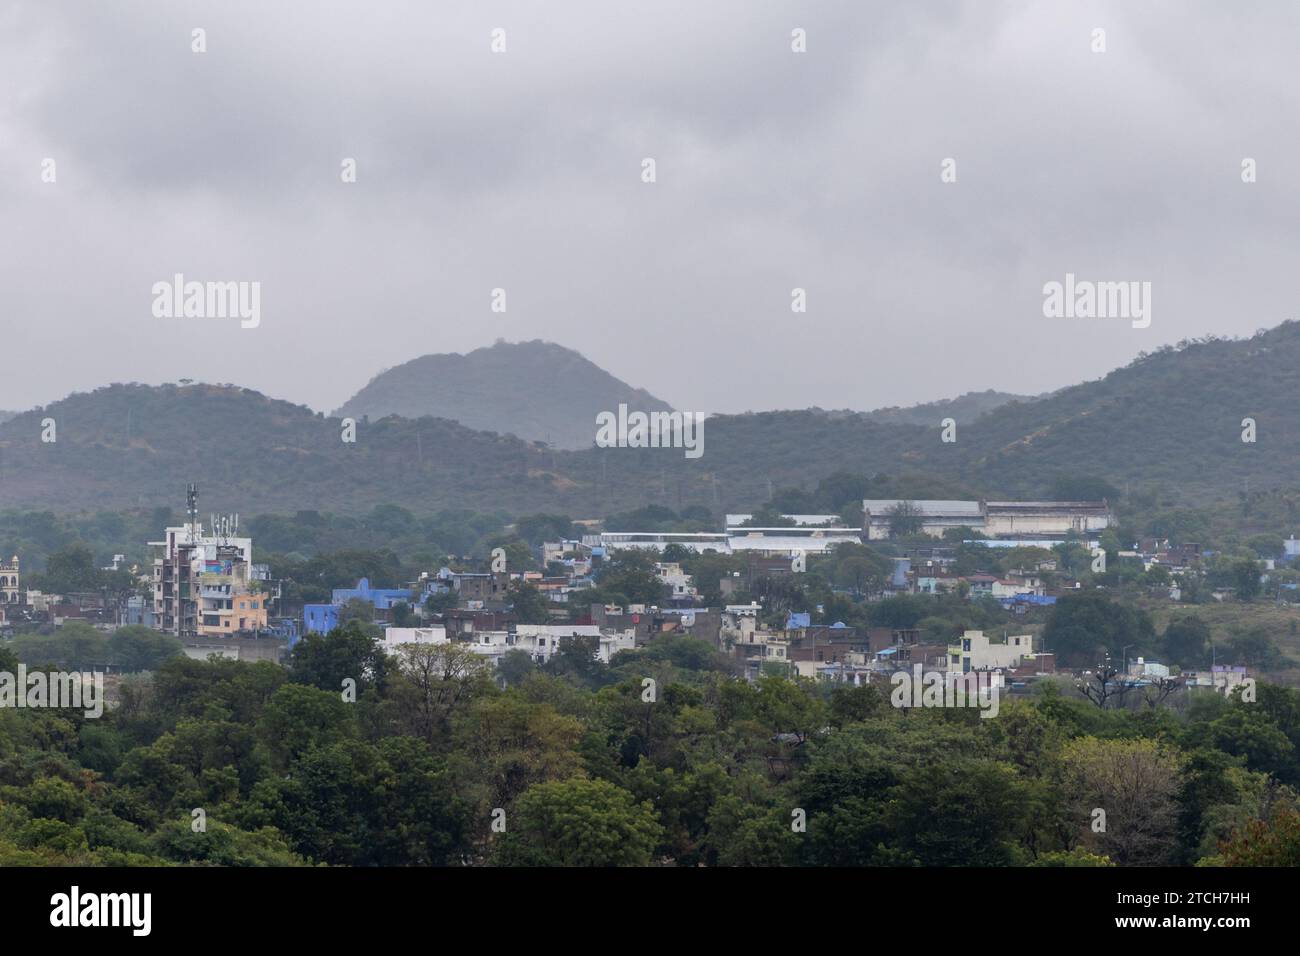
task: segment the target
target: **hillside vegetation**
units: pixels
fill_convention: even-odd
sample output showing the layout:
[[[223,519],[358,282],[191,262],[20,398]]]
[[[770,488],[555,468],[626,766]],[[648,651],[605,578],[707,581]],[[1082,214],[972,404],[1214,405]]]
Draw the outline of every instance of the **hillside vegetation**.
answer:
[[[868,414],[811,409],[715,416],[705,422],[703,457],[688,460],[681,449],[593,448],[565,452],[436,417],[392,417],[360,423],[355,444],[342,442],[339,420],[244,389],[223,386],[115,385],[19,415],[0,425],[0,507],[69,510],[146,506],[175,500],[188,481],[203,481],[213,507],[287,513],[306,507],[361,514],[379,503],[394,503],[425,513],[448,507],[517,513],[548,511],[591,517],[656,504],[674,508],[745,509],[767,500],[773,488],[810,487],[832,473],[911,475],[962,486],[987,497],[1045,496],[1063,475],[1094,475],[1129,495],[1157,489],[1166,504],[1193,505],[1293,485],[1300,440],[1294,409],[1300,386],[1300,324],[1288,323],[1246,340],[1211,340],[1163,350],[1095,380],[1028,402],[1011,401],[958,428],[956,443],[941,442],[939,425],[883,424]],[[41,442],[41,419],[57,420],[57,442]],[[1256,421],[1257,442],[1242,443],[1242,422],[1248,416]],[[573,420],[594,435],[594,414]]]

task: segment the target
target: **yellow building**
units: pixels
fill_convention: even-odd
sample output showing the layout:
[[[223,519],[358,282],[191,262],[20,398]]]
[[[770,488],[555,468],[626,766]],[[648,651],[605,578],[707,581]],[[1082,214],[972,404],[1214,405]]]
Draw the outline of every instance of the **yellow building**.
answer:
[[[271,596],[258,590],[245,578],[246,568],[243,573],[219,574],[201,573],[198,580],[199,602],[197,633],[203,636],[216,636],[258,632],[267,628],[267,607]]]

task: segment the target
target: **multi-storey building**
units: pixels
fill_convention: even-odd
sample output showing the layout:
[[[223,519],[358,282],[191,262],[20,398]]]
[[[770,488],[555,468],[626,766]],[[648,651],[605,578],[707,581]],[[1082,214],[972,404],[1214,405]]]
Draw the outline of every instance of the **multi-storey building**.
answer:
[[[155,552],[153,571],[154,595],[154,627],[180,637],[215,636],[258,632],[267,626],[267,597],[252,574],[252,538],[237,536],[238,518],[213,517],[212,531],[207,534],[197,516],[197,489],[191,486],[189,493],[189,521],[185,525],[166,528],[164,540],[149,543]]]
[[[15,605],[21,603],[20,576],[20,563],[18,555],[14,555],[9,561],[0,560],[0,604],[6,604]]]

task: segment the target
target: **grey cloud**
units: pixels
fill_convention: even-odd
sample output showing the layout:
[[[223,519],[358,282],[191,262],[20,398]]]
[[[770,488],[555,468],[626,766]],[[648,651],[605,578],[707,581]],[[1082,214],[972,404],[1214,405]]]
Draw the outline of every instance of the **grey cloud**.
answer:
[[[430,351],[468,350],[500,338],[556,340],[682,408],[719,411],[812,405],[869,408],[992,388],[1036,393],[1097,375],[1163,343],[1202,333],[1244,334],[1291,317],[1290,266],[1295,260],[1296,81],[1292,64],[1300,17],[1290,4],[1145,3],[678,3],[16,3],[0,29],[0,282],[8,294],[0,407],[27,407],[112,381],[226,380],[328,410],[381,368]],[[263,282],[262,328],[160,322],[149,315],[149,285],[173,274]],[[1041,285],[1065,274],[1153,281],[1152,328],[1043,319]],[[497,285],[509,289],[510,312],[491,314],[487,295]],[[492,57],[487,31],[506,27],[511,52]],[[360,183],[338,183],[342,157],[359,159]],[[789,313],[791,287],[808,288],[809,314]],[[38,182],[42,157],[59,160],[58,185]],[[189,53],[189,29],[207,28],[209,53]],[[789,53],[789,30],[808,29],[809,53]],[[659,183],[639,183],[641,157],[659,161]],[[1260,182],[1240,183],[1241,157],[1259,160]],[[958,184],[939,184],[939,162],[957,158]],[[1089,32],[1107,29],[1108,53],[1090,53]]]

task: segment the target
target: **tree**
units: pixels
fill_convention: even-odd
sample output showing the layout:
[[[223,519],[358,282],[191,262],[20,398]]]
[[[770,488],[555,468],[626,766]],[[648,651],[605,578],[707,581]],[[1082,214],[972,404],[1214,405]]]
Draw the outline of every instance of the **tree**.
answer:
[[[447,734],[453,713],[477,697],[487,693],[491,685],[490,670],[493,665],[467,645],[450,643],[402,644],[398,651],[398,669],[405,683],[398,696],[403,703],[414,735],[432,742]]]
[[[527,651],[517,648],[505,652],[497,662],[497,678],[507,686],[514,686],[520,684],[531,674],[537,670],[537,666],[531,655]]]
[[[1177,618],[1169,623],[1162,637],[1162,646],[1165,654],[1169,661],[1185,669],[1197,666],[1205,662],[1211,637],[1210,627],[1196,614]]]
[[[1207,860],[1207,864],[1234,867],[1293,867],[1300,866],[1300,814],[1293,810],[1278,812],[1271,821],[1255,820],[1249,822],[1220,844],[1218,856]]]
[[[28,634],[19,635],[13,642],[13,652],[27,666],[55,665],[72,670],[92,670],[110,663],[112,656],[108,640],[92,626],[81,621],[67,623],[53,634],[48,635]]]
[[[1240,633],[1231,635],[1219,655],[1219,660],[1229,659],[1233,663],[1264,669],[1268,669],[1284,662],[1286,657],[1281,655],[1266,632],[1260,629],[1253,629]]]
[[[601,565],[595,577],[597,587],[588,594],[592,603],[597,603],[661,605],[668,595],[668,590],[655,573],[653,556],[637,549],[625,549],[616,552]]]
[[[1091,736],[1071,740],[1062,750],[1063,786],[1084,847],[1121,865],[1155,865],[1167,861],[1176,844],[1177,802],[1183,759],[1150,740],[1101,740]],[[1096,820],[1103,821],[1103,830],[1093,828]],[[1101,818],[1094,811],[1104,811]]]
[[[544,624],[550,621],[549,609],[552,602],[532,583],[523,583],[512,589],[510,593],[512,608],[520,624]]]
[[[890,847],[922,866],[1003,866],[1018,863],[1020,854],[1016,839],[1030,804],[1028,788],[1013,768],[995,760],[955,757],[946,763],[922,766],[906,772],[885,806],[884,817],[890,836]]]
[[[1252,559],[1243,558],[1234,562],[1232,566],[1232,574],[1238,599],[1244,601],[1249,601],[1259,594],[1261,590],[1260,571],[1260,564]]]
[[[343,627],[350,622],[355,621],[365,625],[373,624],[376,607],[373,602],[355,598],[351,598],[339,609],[337,619],[339,627]]]
[[[354,734],[354,708],[343,700],[340,693],[289,682],[278,689],[268,704],[257,728],[278,769],[287,768],[291,762],[312,749],[328,746]]]
[[[37,581],[46,592],[61,593],[98,590],[100,583],[100,572],[95,563],[93,551],[84,544],[78,542],[66,546],[50,555],[44,573]]]
[[[576,778],[536,784],[521,795],[506,818],[506,833],[497,836],[493,854],[493,863],[509,866],[579,866],[594,867],[650,865],[652,853],[664,834],[651,803],[637,802],[631,793],[607,781]]]
[[[867,548],[855,548],[851,546],[840,546],[849,553],[841,555],[837,548],[834,580],[837,585],[850,588],[855,594],[870,593],[879,590],[892,568],[892,562]]]
[[[768,528],[775,527],[795,527],[796,523],[794,519],[784,516],[778,508],[769,503],[759,508],[751,517],[742,523],[742,527]]]
[[[900,501],[887,509],[885,513],[887,517],[890,538],[895,538],[918,534],[922,531],[924,526],[922,512],[912,501]]]
[[[1056,654],[1058,663],[1068,666],[1085,666],[1103,656],[1123,658],[1125,645],[1136,651],[1153,643],[1154,629],[1150,617],[1144,612],[1110,600],[1103,591],[1088,590],[1062,596],[1053,607],[1044,630],[1045,646]]]
[[[1248,538],[1246,542],[1247,546],[1254,550],[1257,556],[1262,559],[1274,559],[1281,556],[1285,547],[1284,539],[1280,535],[1274,534],[1256,534]]]
[[[430,594],[425,603],[425,608],[429,613],[438,615],[457,608],[459,602],[457,593],[450,589],[444,592]]]
[[[292,679],[298,682],[311,684],[321,689],[338,693],[344,686],[343,681],[351,679],[359,690],[364,684],[383,688],[387,675],[387,660],[377,640],[378,628],[353,620],[326,634],[308,633],[296,644],[291,654],[289,664]]]
[[[173,636],[139,625],[131,625],[119,628],[108,638],[108,648],[113,663],[126,673],[154,670],[166,660],[183,653],[183,643]]]
[[[1143,701],[1152,709],[1159,707],[1164,701],[1186,685],[1186,681],[1181,677],[1155,677],[1150,679],[1143,692]]]
[[[586,728],[577,718],[559,713],[552,704],[530,702],[517,692],[476,700],[467,721],[458,729],[457,750],[467,755],[473,763],[475,778],[486,784],[488,805],[492,807],[506,807],[533,784],[573,777],[580,773],[583,765],[577,746]]]
[[[1085,475],[1059,475],[1053,480],[1048,498],[1052,501],[1095,501],[1108,500],[1113,503],[1119,499],[1121,493],[1114,485],[1100,477]]]
[[[515,525],[518,536],[534,547],[538,547],[545,542],[571,539],[575,537],[574,526],[571,519],[566,515],[540,513],[519,518]]]
[[[1074,681],[1076,688],[1100,709],[1105,709],[1111,700],[1121,702],[1134,686],[1127,674],[1123,672],[1107,658],[1092,671]]]
[[[599,648],[599,638],[594,636],[574,635],[558,637],[559,647],[549,658],[543,667],[544,672],[554,676],[567,678],[585,687],[593,688],[601,685],[607,673],[607,666],[597,656]]]

